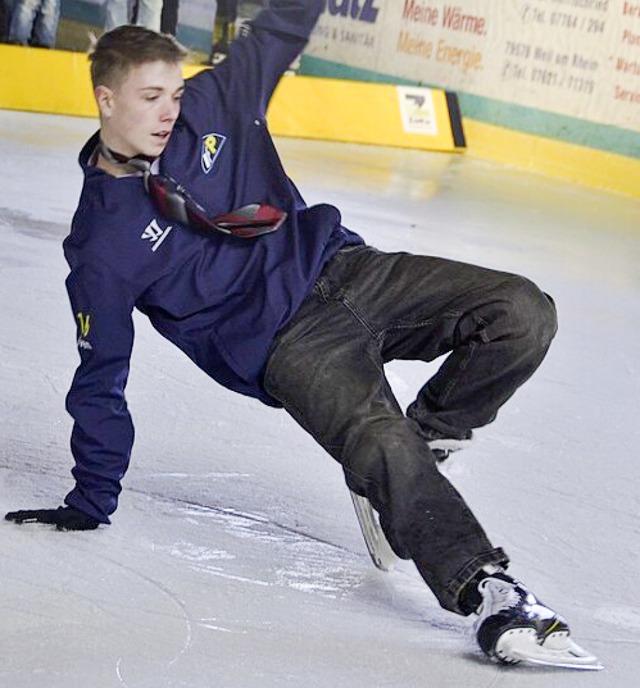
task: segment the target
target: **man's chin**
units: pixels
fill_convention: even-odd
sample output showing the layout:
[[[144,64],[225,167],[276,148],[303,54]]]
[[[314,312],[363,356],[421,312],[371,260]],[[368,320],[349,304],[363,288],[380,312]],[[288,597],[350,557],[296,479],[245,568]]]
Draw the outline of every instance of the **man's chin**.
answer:
[[[149,152],[145,151],[145,154],[157,157],[163,153],[167,146],[169,141],[169,136],[164,137],[154,137],[149,146]]]

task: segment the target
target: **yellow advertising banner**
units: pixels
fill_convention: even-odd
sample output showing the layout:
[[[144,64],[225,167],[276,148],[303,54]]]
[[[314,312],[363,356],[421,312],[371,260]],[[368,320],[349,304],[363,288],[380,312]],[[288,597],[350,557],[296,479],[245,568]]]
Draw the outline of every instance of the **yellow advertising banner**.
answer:
[[[283,78],[275,93],[268,112],[269,125],[272,132],[279,135],[452,152],[466,147],[456,96],[438,89],[396,86],[297,76]],[[85,54],[62,51],[47,51],[15,46],[0,46],[0,108],[95,117],[97,112],[90,81],[89,62]],[[185,78],[205,68],[197,65],[184,65]]]

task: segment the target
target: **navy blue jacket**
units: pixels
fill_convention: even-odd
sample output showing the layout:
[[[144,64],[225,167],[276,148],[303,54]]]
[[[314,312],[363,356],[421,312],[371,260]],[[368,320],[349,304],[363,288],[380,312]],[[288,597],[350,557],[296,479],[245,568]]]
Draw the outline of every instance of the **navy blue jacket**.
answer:
[[[276,232],[250,241],[221,234],[204,235],[159,214],[146,193],[141,176],[114,177],[89,164],[99,136],[95,134],[84,147],[79,158],[85,177],[79,204],[63,248],[70,268],[67,287],[77,328],[80,362],[67,397],[67,409],[75,421],[71,439],[76,485],[64,501],[106,524],[114,511],[133,445],[134,429],[124,395],[134,337],[132,314],[134,307],[148,316],[153,326],[215,380],[230,389],[277,406],[261,387],[261,378],[275,335],[289,321],[311,289],[324,264],[343,246],[363,241],[341,225],[339,210],[329,205],[308,207],[284,171],[266,127],[265,114],[268,101],[283,72],[301,50],[323,7],[323,0],[274,0],[254,19],[252,34],[233,43],[230,57],[214,70],[207,70],[187,80],[179,118],[160,162],[160,169],[178,180],[214,215],[251,203],[268,203],[288,212],[287,222]]]

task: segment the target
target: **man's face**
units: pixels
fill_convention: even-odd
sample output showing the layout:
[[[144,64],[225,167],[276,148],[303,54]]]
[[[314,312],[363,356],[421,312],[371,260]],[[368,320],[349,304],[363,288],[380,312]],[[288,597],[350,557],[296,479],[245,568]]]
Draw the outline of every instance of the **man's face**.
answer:
[[[112,89],[100,85],[95,91],[101,115],[101,135],[106,145],[113,150],[128,157],[140,154],[156,157],[160,155],[166,146],[180,111],[180,102],[184,89],[181,63],[169,63],[162,61],[155,61],[132,67],[120,83]]]

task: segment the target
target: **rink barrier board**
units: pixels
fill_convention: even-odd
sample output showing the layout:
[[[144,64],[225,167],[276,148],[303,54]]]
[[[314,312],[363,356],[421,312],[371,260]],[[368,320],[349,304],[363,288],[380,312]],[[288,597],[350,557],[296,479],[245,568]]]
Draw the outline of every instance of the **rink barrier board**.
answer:
[[[475,158],[496,162],[541,174],[551,178],[572,182],[633,197],[640,198],[640,160],[618,154],[506,129],[498,126],[464,118],[464,125],[469,148],[467,154]]]
[[[453,95],[433,89],[412,89],[416,93],[428,92],[433,101],[433,108],[424,112],[435,122],[433,134],[412,133],[405,131],[398,89],[393,86],[382,87],[372,84],[296,76],[282,79],[271,102],[268,114],[269,128],[274,135],[291,136],[442,151],[452,151],[464,146],[459,112]],[[49,113],[95,117],[97,113],[90,82],[89,63],[85,54],[63,51],[36,50],[17,46],[1,46],[0,51],[0,107]],[[185,64],[184,75],[190,76],[207,67]],[[420,130],[420,121],[415,126]]]
[[[463,122],[465,141],[460,138],[462,134],[455,99],[443,91],[431,89],[438,128],[438,135],[412,134],[405,131],[398,103],[397,86],[312,77],[297,76],[283,79],[274,96],[268,113],[270,130],[276,135],[442,151],[464,151],[472,157],[494,161],[561,179],[640,198],[640,161],[633,158],[516,131],[466,118]],[[97,114],[90,82],[87,57],[80,53],[0,45],[0,108],[96,118]],[[196,65],[185,65],[185,78],[204,68]]]
[[[538,137],[542,137],[640,160],[640,137],[637,131],[614,125],[607,125],[601,122],[589,121],[577,116],[565,115],[555,111],[556,103],[551,97],[546,110],[510,102],[511,94],[506,90],[503,99],[478,95],[462,89],[456,92],[466,118]],[[443,88],[441,84],[429,83],[427,70],[424,79],[419,81],[398,77],[382,72],[353,67],[304,54],[301,61],[300,73],[309,76],[411,86],[419,85],[435,88]]]

